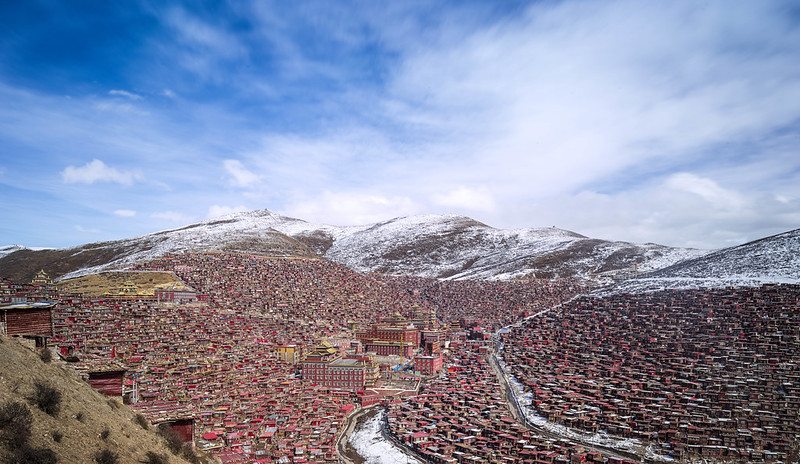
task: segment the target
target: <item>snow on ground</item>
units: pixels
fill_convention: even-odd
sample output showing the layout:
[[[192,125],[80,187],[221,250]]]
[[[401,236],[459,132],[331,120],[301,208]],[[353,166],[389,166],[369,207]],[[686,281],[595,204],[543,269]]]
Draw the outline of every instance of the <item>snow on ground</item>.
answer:
[[[26,248],[20,245],[8,245],[6,246],[0,246],[0,258],[17,251],[25,249]]]
[[[43,250],[48,250],[53,248],[45,247],[27,247],[20,245],[7,245],[5,246],[0,246],[0,258],[1,258],[17,251],[26,250],[38,251]]]
[[[353,432],[350,436],[348,441],[366,461],[367,464],[423,464],[423,462],[418,460],[413,457],[408,455],[384,437],[381,431],[381,425],[386,412],[382,410],[381,412],[365,422],[362,426]]]
[[[655,246],[651,244],[641,245],[647,249],[645,254],[646,260],[638,265],[638,272],[647,272],[667,267],[680,262],[705,256],[713,252],[715,250],[705,250],[685,248],[670,248]]]
[[[797,284],[798,280],[792,277],[776,275],[766,275],[759,277],[725,276],[721,277],[652,277],[631,279],[609,287],[605,287],[592,292],[591,296],[606,296],[623,293],[646,293],[669,290],[717,289],[731,287],[759,287],[765,284]]]

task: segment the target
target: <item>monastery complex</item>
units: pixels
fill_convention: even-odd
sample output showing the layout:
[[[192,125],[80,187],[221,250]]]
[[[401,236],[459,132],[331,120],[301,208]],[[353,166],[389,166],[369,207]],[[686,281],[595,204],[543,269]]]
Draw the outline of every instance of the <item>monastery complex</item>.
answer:
[[[800,449],[800,286],[778,285],[744,289],[675,291],[597,298],[575,297],[585,291],[579,284],[565,279],[498,282],[455,281],[359,274],[328,261],[315,259],[278,259],[238,253],[198,253],[167,256],[129,269],[172,272],[186,285],[146,294],[128,282],[116,291],[93,297],[59,289],[42,270],[31,283],[0,282],[1,333],[18,338],[33,349],[49,349],[80,372],[92,386],[110,396],[119,397],[153,423],[170,425],[188,444],[226,464],[350,462],[343,445],[350,417],[364,408],[375,407],[385,411],[384,433],[395,445],[422,461],[436,463],[618,464],[640,462],[797,462]]]

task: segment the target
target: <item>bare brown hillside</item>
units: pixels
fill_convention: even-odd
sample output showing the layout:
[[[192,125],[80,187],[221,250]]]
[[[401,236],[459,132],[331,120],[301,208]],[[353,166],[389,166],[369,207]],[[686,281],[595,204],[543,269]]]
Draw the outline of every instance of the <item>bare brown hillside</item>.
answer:
[[[2,410],[13,404],[18,408],[24,404],[30,412],[31,423],[28,444],[29,453],[45,450],[51,450],[58,463],[93,463],[97,454],[107,450],[106,456],[117,454],[119,463],[147,463],[149,458],[158,455],[170,463],[187,463],[182,459],[170,454],[163,441],[153,430],[151,425],[147,431],[136,420],[136,414],[116,400],[110,399],[97,392],[81,379],[76,371],[61,361],[43,362],[38,354],[15,339],[0,335],[0,462],[7,463],[17,462],[21,443],[17,422],[20,415],[12,416],[4,422]],[[37,390],[36,382],[55,389],[61,396],[57,411],[47,414],[34,404],[31,398]],[[35,462],[54,462],[50,460]]]

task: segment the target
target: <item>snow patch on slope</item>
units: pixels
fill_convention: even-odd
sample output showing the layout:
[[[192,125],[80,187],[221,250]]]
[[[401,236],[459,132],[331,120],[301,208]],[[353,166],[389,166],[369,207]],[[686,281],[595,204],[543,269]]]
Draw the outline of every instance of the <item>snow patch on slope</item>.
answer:
[[[599,294],[618,293],[637,293],[657,291],[667,289],[685,289],[757,286],[773,283],[800,283],[800,229],[798,229],[737,246],[715,251],[690,259],[686,259],[645,274],[638,278],[623,282],[611,288],[602,290]]]
[[[0,258],[1,258],[17,251],[23,250],[27,248],[26,247],[19,245],[7,245],[5,246],[0,246]]]
[[[504,230],[491,227],[467,217],[454,215],[424,215],[404,217],[369,225],[344,227],[315,224],[263,210],[232,214],[182,227],[124,240],[91,244],[66,250],[73,257],[85,252],[86,267],[61,277],[67,278],[105,270],[124,268],[134,263],[173,253],[220,250],[270,254],[274,256],[322,256],[357,271],[412,275],[444,279],[504,280],[537,277],[580,277],[597,280],[600,273],[637,266],[640,274],[706,255],[708,251],[674,248],[653,244],[637,244],[592,239],[573,232],[552,227]]]
[[[157,232],[134,238],[79,247],[74,248],[76,253],[81,253],[83,248],[88,247],[105,249],[118,253],[118,257],[108,262],[84,268],[61,276],[61,280],[112,269],[122,269],[138,262],[150,260],[168,254],[195,251],[227,251],[260,252],[278,256],[314,256],[313,252],[302,244],[269,226],[281,223],[283,217],[267,212],[251,212],[210,220],[184,227]]]

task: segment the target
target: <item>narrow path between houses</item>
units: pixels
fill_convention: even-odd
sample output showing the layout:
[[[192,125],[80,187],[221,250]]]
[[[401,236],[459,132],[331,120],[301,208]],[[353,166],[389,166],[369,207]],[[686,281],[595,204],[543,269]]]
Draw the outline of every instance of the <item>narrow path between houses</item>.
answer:
[[[340,460],[346,464],[363,464],[366,460],[349,444],[349,439],[355,428],[363,424],[363,422],[374,415],[376,408],[372,407],[370,408],[358,409],[352,413],[347,417],[345,427],[339,436],[336,443],[336,449],[339,456]]]

